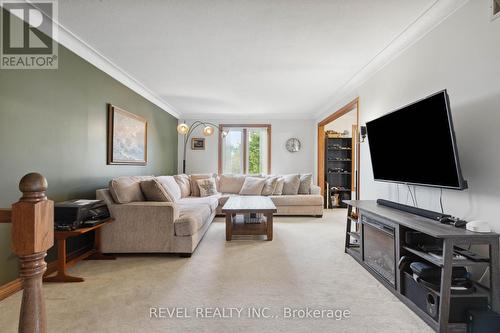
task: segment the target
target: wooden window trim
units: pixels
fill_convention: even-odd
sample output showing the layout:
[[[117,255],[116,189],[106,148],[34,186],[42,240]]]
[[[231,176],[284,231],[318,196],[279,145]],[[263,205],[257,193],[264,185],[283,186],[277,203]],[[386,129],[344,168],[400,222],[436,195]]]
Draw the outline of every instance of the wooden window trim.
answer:
[[[271,161],[272,153],[271,148],[272,128],[270,124],[219,124],[218,154],[218,174],[221,175],[223,170],[222,153],[222,144],[223,140],[222,135],[222,131],[226,128],[243,128],[245,133],[242,144],[246,145],[243,154],[244,154],[243,167],[244,173],[247,173],[246,158],[246,146],[247,142],[246,132],[247,128],[267,128],[268,161],[267,172],[269,174],[271,174]]]

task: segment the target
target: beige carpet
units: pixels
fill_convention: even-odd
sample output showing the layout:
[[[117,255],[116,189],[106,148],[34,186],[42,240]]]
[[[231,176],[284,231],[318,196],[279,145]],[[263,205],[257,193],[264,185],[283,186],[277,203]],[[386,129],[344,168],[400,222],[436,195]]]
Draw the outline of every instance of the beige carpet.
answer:
[[[144,257],[121,257],[115,261],[85,261],[72,268],[70,273],[86,278],[85,283],[61,284],[45,284],[49,332],[319,332],[433,332],[430,328],[343,251],[345,211],[326,212],[323,219],[303,217],[286,217],[276,218],[273,241],[249,240],[225,241],[225,227],[220,217],[213,223],[193,256],[188,258],[148,256]],[[18,293],[0,303],[0,332],[16,332],[21,295]],[[350,310],[351,316],[338,321],[333,318],[313,319],[284,318],[284,309],[307,309]],[[150,307],[175,308],[186,308],[191,318],[150,318]],[[234,309],[232,318],[196,318],[196,307],[208,312],[213,307],[226,308],[225,315],[230,316],[229,308],[243,308],[239,319]],[[248,308],[255,308],[272,318],[260,319],[248,317]],[[324,317],[332,312],[324,311]]]

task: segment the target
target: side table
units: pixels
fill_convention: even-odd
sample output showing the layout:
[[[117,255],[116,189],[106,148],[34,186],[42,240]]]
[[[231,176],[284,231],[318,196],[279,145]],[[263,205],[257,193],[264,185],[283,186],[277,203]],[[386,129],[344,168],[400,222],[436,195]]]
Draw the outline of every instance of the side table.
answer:
[[[57,242],[58,249],[57,270],[57,274],[53,276],[48,276],[43,279],[44,282],[84,282],[84,278],[76,277],[67,274],[66,269],[85,259],[92,260],[112,260],[116,259],[114,256],[101,254],[101,228],[105,225],[110,223],[114,220],[112,218],[108,218],[101,223],[91,227],[86,227],[68,231],[54,231],[54,235]],[[66,242],[68,238],[79,236],[91,231],[95,231],[95,236],[93,248],[68,261],[66,251]],[[49,272],[51,275],[53,272]]]

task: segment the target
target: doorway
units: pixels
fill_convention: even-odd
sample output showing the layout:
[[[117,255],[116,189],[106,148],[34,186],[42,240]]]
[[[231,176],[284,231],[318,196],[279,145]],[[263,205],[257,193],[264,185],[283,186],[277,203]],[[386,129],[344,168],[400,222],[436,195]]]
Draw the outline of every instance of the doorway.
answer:
[[[347,199],[358,200],[360,196],[360,154],[359,150],[360,146],[359,123],[359,99],[357,98],[352,101],[340,109],[318,123],[318,184],[325,199],[325,208],[342,208],[346,206],[341,201]]]

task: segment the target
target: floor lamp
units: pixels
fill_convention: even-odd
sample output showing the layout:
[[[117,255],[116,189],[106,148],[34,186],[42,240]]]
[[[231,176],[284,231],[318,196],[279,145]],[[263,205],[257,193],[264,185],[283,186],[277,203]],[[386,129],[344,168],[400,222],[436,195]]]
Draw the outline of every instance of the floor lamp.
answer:
[[[187,144],[191,135],[194,131],[194,130],[200,126],[203,126],[203,133],[205,136],[209,136],[213,134],[215,129],[221,132],[222,137],[227,137],[227,132],[220,130],[218,126],[214,124],[209,122],[200,121],[196,121],[190,126],[183,122],[177,126],[177,132],[184,136],[183,155],[182,173],[186,173],[186,156]]]

